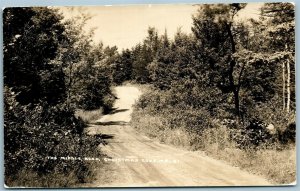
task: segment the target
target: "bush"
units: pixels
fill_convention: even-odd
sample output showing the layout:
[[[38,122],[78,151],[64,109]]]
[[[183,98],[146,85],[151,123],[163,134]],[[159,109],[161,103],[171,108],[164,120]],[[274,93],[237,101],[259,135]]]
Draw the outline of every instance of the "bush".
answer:
[[[274,142],[278,142],[283,145],[294,144],[296,135],[295,129],[296,129],[296,117],[294,109],[290,113],[286,113],[286,111],[282,109],[282,104],[280,99],[276,96],[265,103],[256,104],[254,103],[250,104],[252,105],[249,109],[248,114],[245,119],[245,123],[246,128],[244,128],[245,132],[244,133],[252,136],[253,137],[248,136],[249,138],[258,142],[264,142],[269,141]],[[272,126],[272,129],[267,129],[267,126]]]
[[[15,99],[16,94],[6,87],[5,88],[4,104],[5,108],[4,123],[5,155],[5,181],[8,186],[14,185],[14,181],[20,181],[18,176],[21,171],[36,174],[41,177],[54,174],[61,175],[67,175],[73,172],[76,178],[75,182],[83,182],[89,179],[89,172],[88,163],[82,160],[67,160],[60,159],[60,157],[73,156],[71,157],[99,156],[97,147],[102,140],[86,135],[83,131],[85,126],[83,121],[74,117],[74,112],[63,104],[51,106],[45,104],[29,105],[23,106],[18,103]],[[37,182],[37,186],[43,185],[43,182]],[[47,157],[57,157],[57,160],[50,159]],[[17,185],[20,186],[27,186],[25,185]]]
[[[147,91],[142,95],[138,101],[135,106],[135,110],[132,115],[132,125],[140,130],[141,130],[151,137],[155,137],[159,138],[163,142],[172,142],[176,145],[184,146],[192,146],[194,140],[190,140],[186,139],[185,141],[174,142],[175,137],[179,134],[183,136],[187,135],[200,134],[204,129],[208,129],[212,127],[212,121],[210,120],[210,116],[208,112],[200,108],[194,109],[188,106],[182,105],[178,99],[173,99],[176,95],[171,91],[159,91],[151,89],[151,92]],[[177,102],[177,104],[170,104],[170,102]],[[173,141],[170,137],[174,137]]]
[[[109,95],[105,95],[103,98],[103,113],[106,114],[110,112],[110,110],[111,112],[116,98],[116,97],[111,94],[107,94]]]

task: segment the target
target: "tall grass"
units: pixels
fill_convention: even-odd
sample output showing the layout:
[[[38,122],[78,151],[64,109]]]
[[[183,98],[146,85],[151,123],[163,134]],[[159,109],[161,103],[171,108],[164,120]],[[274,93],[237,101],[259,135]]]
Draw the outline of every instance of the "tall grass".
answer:
[[[266,143],[266,145],[261,145],[259,149],[247,148],[240,149],[234,141],[230,140],[229,131],[224,127],[220,127],[207,130],[198,138],[206,141],[201,141],[201,145],[206,154],[214,158],[222,160],[227,162],[232,165],[256,174],[261,175],[265,177],[275,184],[289,184],[294,182],[296,177],[296,152],[295,145],[285,146],[285,149],[277,149],[281,147],[280,143],[272,143],[273,145]]]
[[[102,109],[90,110],[77,109],[75,113],[75,116],[80,117],[86,124],[89,123],[90,123],[102,117],[103,115],[103,109],[101,108]]]

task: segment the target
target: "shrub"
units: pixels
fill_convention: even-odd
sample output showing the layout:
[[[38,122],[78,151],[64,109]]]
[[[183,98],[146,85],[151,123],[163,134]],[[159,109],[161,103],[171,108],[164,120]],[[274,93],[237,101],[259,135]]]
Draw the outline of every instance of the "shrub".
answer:
[[[86,135],[83,131],[85,126],[83,121],[74,117],[74,112],[63,104],[52,106],[45,104],[29,105],[23,106],[18,103],[15,99],[16,94],[6,87],[5,90],[4,104],[5,108],[4,123],[5,155],[5,181],[8,186],[12,186],[14,181],[20,181],[18,176],[21,171],[36,174],[41,177],[53,174],[64,175],[74,173],[76,180],[73,182],[83,182],[89,179],[89,170],[87,162],[80,160],[63,160],[59,157],[73,156],[71,157],[100,156],[96,148],[102,140]],[[56,161],[47,157],[58,157]],[[42,181],[35,186],[43,185]],[[25,185],[17,185],[20,186],[27,186]]]
[[[104,96],[103,99],[103,113],[106,114],[110,112],[112,110],[116,97],[111,94],[108,94]]]
[[[169,103],[179,100],[177,99],[171,99],[175,97],[172,91],[158,91],[152,89],[151,92],[146,91],[139,99],[135,106],[135,110],[132,116],[132,122],[133,126],[141,130],[151,137],[155,137],[159,138],[163,142],[172,142],[177,145],[186,146],[190,146],[193,144],[193,140],[189,140],[181,141],[175,143],[170,137],[175,137],[179,134],[183,136],[187,135],[200,134],[205,129],[212,127],[212,121],[210,120],[210,116],[208,112],[200,108],[194,109],[188,106],[181,105],[182,102],[173,105]],[[175,130],[177,133],[173,134]]]

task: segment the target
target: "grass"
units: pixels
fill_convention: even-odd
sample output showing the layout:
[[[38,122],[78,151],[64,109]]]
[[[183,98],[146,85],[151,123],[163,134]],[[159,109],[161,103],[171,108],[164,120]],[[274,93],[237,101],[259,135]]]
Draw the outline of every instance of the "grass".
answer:
[[[292,148],[285,150],[280,151],[276,150],[260,150],[251,152],[249,151],[245,151],[238,149],[231,148],[231,149],[222,150],[217,152],[215,151],[213,152],[209,151],[209,155],[215,158],[220,159],[226,161],[235,166],[239,167],[255,174],[261,175],[265,177],[270,180],[274,184],[290,184],[294,182],[296,177],[296,153],[295,148]]]
[[[16,179],[13,181],[11,181],[9,185],[6,185],[7,188],[13,188],[24,187],[29,188],[27,187],[34,188],[47,188],[51,187],[52,188],[65,187],[69,187],[76,184],[75,180],[77,179],[75,174],[76,173],[72,172],[67,175],[63,175],[59,173],[55,173],[44,175],[39,175],[35,172],[25,170],[22,171],[18,172]]]
[[[103,109],[101,108],[102,109],[90,110],[90,111],[78,109],[77,111],[76,109],[75,115],[76,117],[80,117],[86,124],[89,123],[90,123],[102,117],[103,115]]]
[[[205,132],[201,139],[205,140],[205,137],[211,136],[215,138],[219,136],[219,139],[214,140],[210,142],[208,140],[206,144],[202,142],[202,144],[205,144],[204,150],[207,155],[217,159],[225,161],[232,165],[248,171],[252,173],[260,175],[268,179],[271,183],[276,184],[289,184],[293,183],[296,179],[296,149],[294,144],[281,150],[277,149],[264,149],[262,148],[257,150],[249,149],[238,149],[226,136],[226,129],[214,129],[209,132]],[[221,133],[224,136],[220,138]]]
[[[95,181],[99,181],[98,178],[103,182],[108,180],[101,180],[105,178],[110,176],[105,175],[103,171],[105,168],[107,171],[107,164],[104,164],[104,161],[86,161],[87,166],[89,167],[89,171],[86,171],[80,174],[80,175],[84,177],[84,183],[78,181],[78,176],[76,172],[72,170],[69,174],[64,174],[55,172],[44,175],[40,175],[36,172],[25,170],[20,171],[16,176],[14,181],[8,181],[11,183],[8,185],[4,185],[8,188],[18,188],[22,187],[31,188],[66,188],[85,187]]]

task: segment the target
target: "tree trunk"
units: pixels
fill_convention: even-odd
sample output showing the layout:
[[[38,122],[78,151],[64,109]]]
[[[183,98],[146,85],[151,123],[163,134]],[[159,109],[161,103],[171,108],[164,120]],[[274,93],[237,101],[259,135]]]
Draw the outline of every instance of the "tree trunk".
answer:
[[[234,97],[235,109],[236,115],[238,118],[239,121],[241,117],[240,112],[240,106],[239,102],[240,104],[239,95],[239,91],[237,87],[233,92],[234,93]]]
[[[69,68],[69,80],[67,90],[68,91],[67,94],[67,104],[69,108],[71,104],[71,93],[72,81],[73,63],[70,63]]]
[[[284,103],[286,103],[285,94],[285,90],[286,92],[285,87],[285,62],[282,62],[282,94],[283,106],[283,110],[287,109],[286,108],[286,104]]]
[[[291,95],[290,84],[290,63],[288,59],[287,62],[287,103],[286,110],[288,114],[290,111],[290,106],[291,98],[290,100]]]
[[[232,57],[232,55],[230,55],[231,59],[229,66],[229,80],[230,86],[234,96],[235,112],[236,116],[238,121],[240,121],[241,116],[240,115],[240,106],[239,101],[240,103],[239,94],[239,84],[235,84],[234,79],[233,73],[234,71],[234,67],[236,66],[236,62]],[[234,54],[236,51],[236,49],[233,35],[231,29],[231,23],[226,25],[228,34],[229,36],[230,41],[232,50],[232,54]]]

